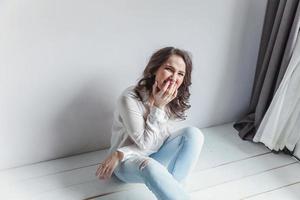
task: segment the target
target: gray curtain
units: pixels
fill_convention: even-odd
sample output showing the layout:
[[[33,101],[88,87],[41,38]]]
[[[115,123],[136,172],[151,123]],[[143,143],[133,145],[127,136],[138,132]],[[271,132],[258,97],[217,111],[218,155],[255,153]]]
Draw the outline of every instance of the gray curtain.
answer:
[[[250,103],[247,114],[241,119],[234,123],[234,128],[239,131],[239,136],[243,139],[252,141],[261,122],[284,75],[291,57],[295,44],[296,39],[299,29],[299,0],[268,0],[266,10],[259,51],[254,81]]]

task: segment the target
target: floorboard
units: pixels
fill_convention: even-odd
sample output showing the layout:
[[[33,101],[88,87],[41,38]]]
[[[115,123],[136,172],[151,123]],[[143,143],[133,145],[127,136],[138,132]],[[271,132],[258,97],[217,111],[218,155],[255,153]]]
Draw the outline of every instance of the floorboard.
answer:
[[[294,174],[300,170],[298,161],[289,156],[282,154],[277,154],[271,153],[264,145],[241,140],[238,136],[237,132],[232,127],[232,123],[207,128],[202,130],[205,137],[205,141],[202,152],[199,158],[195,169],[189,179],[186,188],[190,193],[194,199],[248,199],[252,200],[263,199],[274,199],[280,196],[288,196],[291,200],[299,198],[299,185],[300,177]],[[154,195],[142,184],[125,184],[121,182],[114,177],[109,180],[100,180],[95,177],[95,172],[99,163],[105,156],[108,150],[102,150],[64,158],[29,165],[0,171],[0,199],[45,200],[49,199],[64,200],[96,199],[100,200],[115,199],[128,199],[133,200],[137,199],[150,200],[155,199]]]

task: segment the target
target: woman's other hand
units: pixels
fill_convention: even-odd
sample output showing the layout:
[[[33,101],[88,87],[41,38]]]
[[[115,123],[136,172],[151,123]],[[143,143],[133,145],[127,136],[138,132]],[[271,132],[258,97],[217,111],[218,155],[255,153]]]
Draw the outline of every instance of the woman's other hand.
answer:
[[[168,82],[167,80],[160,91],[157,86],[157,80],[153,85],[152,93],[154,100],[153,105],[157,107],[162,109],[177,96],[178,88],[176,82],[172,82],[169,80]]]
[[[110,155],[101,163],[100,163],[98,168],[96,172],[96,176],[101,179],[109,179],[111,176],[114,170],[117,166],[119,163],[121,159],[122,161],[123,154],[122,152],[116,151]]]

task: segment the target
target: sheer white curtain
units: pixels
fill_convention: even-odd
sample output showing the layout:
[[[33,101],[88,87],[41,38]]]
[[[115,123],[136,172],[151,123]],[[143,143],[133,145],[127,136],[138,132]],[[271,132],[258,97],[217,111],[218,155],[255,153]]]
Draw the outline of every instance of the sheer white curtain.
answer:
[[[281,150],[286,147],[292,152],[300,136],[300,40],[298,36],[297,38],[295,48],[291,58],[290,62],[283,78],[279,87],[276,92],[272,101],[261,123],[253,140],[255,142],[262,142],[269,148],[276,151]]]

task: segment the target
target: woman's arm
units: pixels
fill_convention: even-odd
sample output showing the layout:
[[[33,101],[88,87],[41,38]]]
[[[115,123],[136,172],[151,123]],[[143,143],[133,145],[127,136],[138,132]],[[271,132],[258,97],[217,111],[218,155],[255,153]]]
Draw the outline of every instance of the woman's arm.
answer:
[[[143,111],[139,104],[138,100],[133,97],[122,96],[120,99],[118,104],[121,117],[125,128],[130,137],[141,150],[148,149],[158,140],[163,136],[160,133],[161,125],[167,121],[165,111],[155,106],[151,106],[148,116],[144,120]]]
[[[150,111],[144,120],[143,111],[138,100],[134,98],[136,97],[121,96],[118,102],[119,111],[124,125],[129,135],[139,148],[143,150],[148,149],[157,141],[163,137],[160,133],[161,125],[168,121],[166,114],[164,110],[164,107],[177,96],[177,88],[176,84],[170,85],[168,80],[160,91],[157,87],[157,82],[153,85],[152,96],[154,100],[153,104],[150,107]]]

